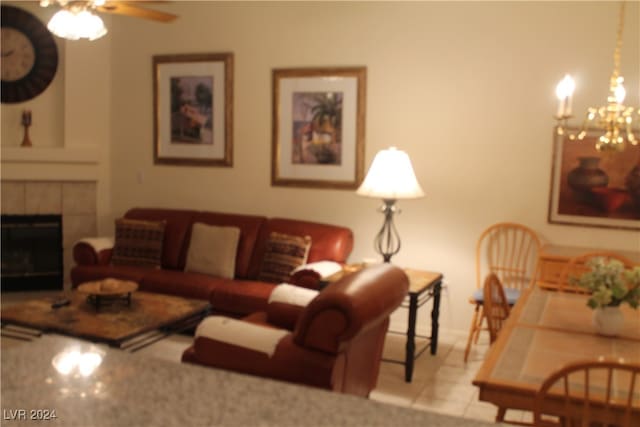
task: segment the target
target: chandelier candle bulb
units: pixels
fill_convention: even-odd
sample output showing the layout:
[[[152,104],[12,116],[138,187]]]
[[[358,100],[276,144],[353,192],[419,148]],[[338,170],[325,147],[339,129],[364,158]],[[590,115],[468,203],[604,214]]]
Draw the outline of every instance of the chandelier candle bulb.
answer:
[[[626,96],[626,90],[623,85],[624,78],[620,77],[618,79],[617,86],[614,91],[614,95],[616,100],[618,104],[622,104]]]
[[[556,88],[556,94],[559,100],[558,111],[558,117],[562,118],[570,116],[572,112],[572,96],[575,89],[575,83],[571,76],[567,74],[558,84]]]

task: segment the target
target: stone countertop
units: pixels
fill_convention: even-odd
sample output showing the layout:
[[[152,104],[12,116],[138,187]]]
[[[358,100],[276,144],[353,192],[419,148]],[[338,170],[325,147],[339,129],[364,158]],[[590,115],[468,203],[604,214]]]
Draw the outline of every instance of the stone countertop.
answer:
[[[353,396],[193,365],[177,364],[136,354],[131,354],[78,340],[48,334],[33,342],[1,351],[1,391],[2,425],[7,427],[31,424],[51,426],[247,426],[442,426],[489,426],[493,424],[393,406]],[[54,366],[53,359],[71,348],[84,352],[96,351],[102,355],[102,363],[86,378],[77,369],[66,375],[59,372]],[[38,419],[51,414],[54,409],[56,418],[48,421]]]

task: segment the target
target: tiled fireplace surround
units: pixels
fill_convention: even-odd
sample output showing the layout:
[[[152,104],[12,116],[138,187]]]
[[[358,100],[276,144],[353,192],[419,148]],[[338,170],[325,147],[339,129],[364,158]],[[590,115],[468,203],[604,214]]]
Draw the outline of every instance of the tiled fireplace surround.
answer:
[[[96,181],[31,181],[1,180],[1,213],[14,215],[61,214],[63,226],[63,248],[64,276],[65,290],[70,288],[69,271],[73,264],[72,249],[74,243],[84,237],[97,236]]]

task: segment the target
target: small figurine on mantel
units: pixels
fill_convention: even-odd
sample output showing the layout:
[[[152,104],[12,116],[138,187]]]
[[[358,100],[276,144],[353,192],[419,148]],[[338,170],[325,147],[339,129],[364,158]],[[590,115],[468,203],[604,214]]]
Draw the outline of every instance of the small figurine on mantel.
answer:
[[[28,129],[31,125],[32,121],[32,115],[31,110],[24,110],[22,113],[22,118],[21,122],[24,129],[24,135],[23,140],[21,144],[22,147],[31,147],[32,143],[30,139]]]

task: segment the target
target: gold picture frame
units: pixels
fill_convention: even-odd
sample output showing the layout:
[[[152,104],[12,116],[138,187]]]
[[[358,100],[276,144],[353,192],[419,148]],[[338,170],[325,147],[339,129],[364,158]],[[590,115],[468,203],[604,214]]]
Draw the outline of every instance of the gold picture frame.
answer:
[[[627,145],[625,151],[615,152],[600,152],[595,147],[599,134],[590,129],[583,140],[570,140],[568,134],[577,134],[577,129],[566,129],[564,135],[559,135],[554,129],[554,143],[548,217],[548,222],[558,224],[636,230],[640,230],[640,146]]]
[[[233,53],[209,53],[203,54],[153,55],[154,139],[154,164],[210,166],[219,166],[232,167],[233,160]]]
[[[274,69],[272,75],[273,104],[272,117],[272,185],[314,188],[355,189],[362,183],[363,175],[366,93],[366,67],[349,67],[345,68],[314,68]]]

